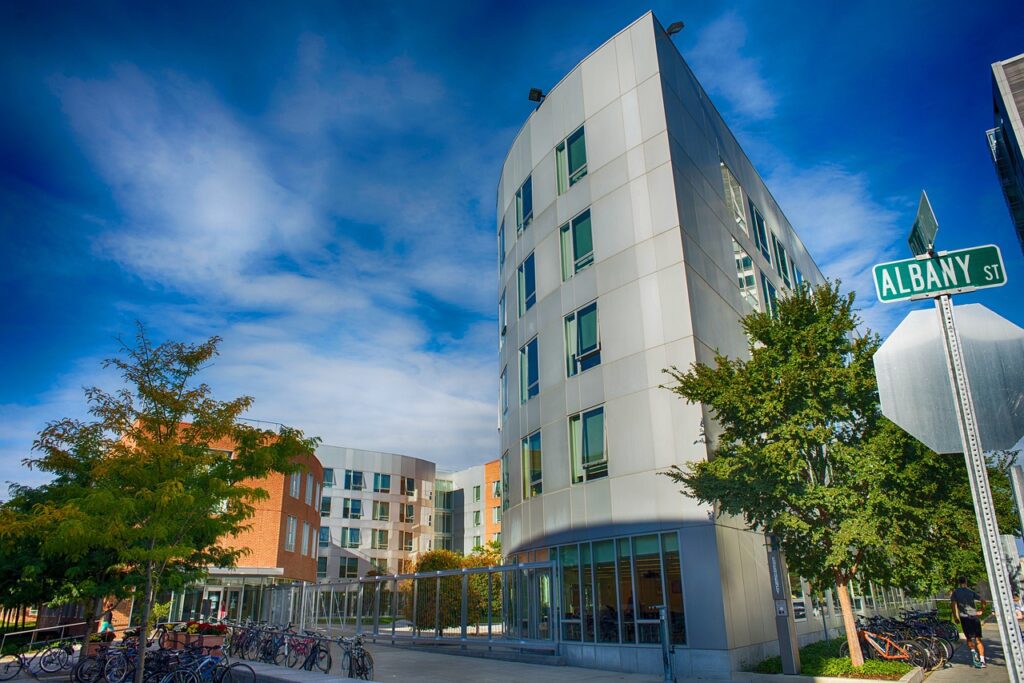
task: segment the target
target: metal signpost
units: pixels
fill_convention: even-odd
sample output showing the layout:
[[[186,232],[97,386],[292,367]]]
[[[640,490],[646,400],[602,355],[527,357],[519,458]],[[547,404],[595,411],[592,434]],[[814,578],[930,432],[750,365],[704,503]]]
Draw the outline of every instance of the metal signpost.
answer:
[[[797,634],[795,624],[795,617],[792,610],[792,596],[787,566],[777,538],[772,534],[765,538],[770,575],[772,594],[775,607],[775,619],[780,649],[780,656],[783,674],[798,675],[801,669]]]
[[[934,297],[944,342],[945,358],[959,427],[961,447],[966,461],[985,562],[995,606],[1010,682],[1017,683],[1024,681],[1024,645],[1015,619],[1008,572],[999,545],[999,534],[975,408],[964,358],[964,349],[956,327],[951,294],[1005,284],[1006,277],[998,247],[992,246],[935,254],[934,241],[937,225],[926,195],[922,195],[921,206],[909,241],[917,258],[875,266],[874,272],[879,298],[882,302]]]

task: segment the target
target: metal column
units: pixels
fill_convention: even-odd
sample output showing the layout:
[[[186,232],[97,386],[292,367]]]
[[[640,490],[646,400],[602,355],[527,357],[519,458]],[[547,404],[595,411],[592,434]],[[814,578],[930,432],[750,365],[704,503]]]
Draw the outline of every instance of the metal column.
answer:
[[[1024,677],[1024,645],[1014,614],[1009,579],[999,543],[999,531],[989,483],[985,459],[981,449],[980,439],[960,341],[955,325],[953,306],[950,295],[942,295],[936,301],[936,308],[940,319],[946,351],[946,358],[957,411],[962,444],[968,471],[984,557],[1009,676],[1011,683],[1020,683]]]

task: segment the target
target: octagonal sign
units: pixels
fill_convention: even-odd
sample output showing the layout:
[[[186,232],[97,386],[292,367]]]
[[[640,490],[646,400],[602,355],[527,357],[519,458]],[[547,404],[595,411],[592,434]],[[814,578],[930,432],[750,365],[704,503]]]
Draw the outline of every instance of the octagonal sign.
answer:
[[[875,353],[874,362],[882,411],[884,415],[937,453],[961,453],[962,445],[946,359],[943,335],[938,313],[934,308],[911,312]],[[1013,448],[1024,435],[1024,330],[980,304],[954,306],[954,317],[961,342],[983,450],[989,451]]]

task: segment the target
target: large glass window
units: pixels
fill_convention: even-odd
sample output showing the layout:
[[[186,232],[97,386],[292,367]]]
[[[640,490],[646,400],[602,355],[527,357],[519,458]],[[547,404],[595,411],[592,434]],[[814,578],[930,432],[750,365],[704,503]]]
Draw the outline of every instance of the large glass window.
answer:
[[[790,275],[788,254],[785,248],[773,232],[770,237],[774,248],[774,253],[776,257],[775,262],[776,269],[782,278],[783,282],[787,288],[792,288],[792,283]]]
[[[520,400],[523,404],[530,398],[539,394],[539,374],[538,341],[536,336],[520,349],[519,356],[520,382]]]
[[[562,269],[562,281],[568,280],[576,273],[593,263],[593,244],[590,209],[588,209],[577,216],[560,228],[560,234]]]
[[[346,498],[343,501],[343,518],[350,519],[362,519],[362,500]]]
[[[541,433],[538,431],[523,439],[521,443],[522,454],[523,490],[524,499],[542,494],[542,466]]]
[[[343,528],[341,536],[341,546],[347,548],[359,548],[361,543],[361,530],[358,528]]]
[[[740,227],[744,234],[748,234],[745,206],[742,188],[727,166],[721,162],[721,168],[727,208],[737,224]]]
[[[532,178],[528,176],[524,183],[517,191],[515,197],[516,209],[517,231],[521,231],[529,225],[533,217],[532,194]]]
[[[753,202],[748,200],[748,206],[749,206],[754,227],[754,235],[755,243],[765,258],[770,264],[772,260],[771,249],[768,236],[768,230],[763,217],[756,207]]]
[[[686,638],[682,586],[681,567],[678,538],[675,533],[664,533],[662,537],[662,544],[664,568],[664,581],[666,600],[668,607],[670,627],[671,643],[686,643]]]
[[[564,320],[566,351],[566,366],[567,376],[572,376],[600,364],[600,342],[597,301],[595,301],[566,316]]]
[[[621,620],[622,643],[636,643],[636,628],[635,617],[636,609],[632,575],[631,550],[631,543],[629,538],[616,540],[618,568],[619,596],[619,613]]]
[[[517,271],[518,315],[521,316],[536,303],[536,288],[534,255],[532,252],[520,265]]]
[[[399,521],[403,523],[413,523],[415,520],[415,506],[412,504],[399,504],[400,517]]]
[[[593,558],[596,613],[596,633],[598,642],[613,643],[619,642],[618,621],[618,614],[615,607],[618,603],[616,579],[616,558],[613,540],[606,540],[593,543]]]
[[[373,501],[373,519],[377,521],[390,521],[390,503],[385,501]]]
[[[381,493],[390,493],[391,485],[391,475],[382,473],[374,473],[374,492]]]
[[[372,545],[371,543],[373,549],[388,549],[388,530],[384,529],[375,529],[371,532]]]
[[[416,491],[415,478],[403,476],[401,480],[401,494],[407,496],[416,496]]]
[[[743,299],[755,310],[760,310],[757,291],[756,278],[756,269],[750,256],[740,246],[734,238],[732,242],[737,274],[737,281]]]
[[[332,502],[332,498],[328,496],[322,496],[320,513],[322,517],[329,517],[331,512]]]
[[[766,311],[774,317],[778,317],[777,290],[771,281],[762,273],[761,275],[762,287],[765,293]]]
[[[345,473],[344,488],[350,490],[363,490],[364,486],[364,481],[363,472],[359,471],[346,470]]]
[[[358,558],[352,557],[340,557],[339,578],[354,578],[358,577]]]
[[[581,594],[581,585],[579,565],[579,547],[574,545],[560,547],[559,552],[559,561],[561,565],[562,583],[561,592],[563,611],[561,620],[562,640],[569,641],[582,641]]]
[[[334,484],[334,468],[324,468],[323,487],[332,487]]]
[[[317,557],[317,578],[322,579],[327,577],[327,567],[328,557]]]
[[[320,547],[328,547],[330,544],[330,528],[326,526],[321,526],[319,529],[319,539],[318,537]]]
[[[400,549],[404,551],[413,551],[413,536],[412,532],[399,531]]]
[[[584,127],[581,126],[556,146],[556,156],[558,195],[563,193],[587,174],[587,162]]]
[[[658,535],[633,537],[634,564],[635,568],[634,577],[636,587],[638,643],[660,643],[660,627],[658,606],[663,604],[662,571]]]
[[[607,476],[608,470],[603,405],[569,417],[569,432],[572,479],[574,484]]]

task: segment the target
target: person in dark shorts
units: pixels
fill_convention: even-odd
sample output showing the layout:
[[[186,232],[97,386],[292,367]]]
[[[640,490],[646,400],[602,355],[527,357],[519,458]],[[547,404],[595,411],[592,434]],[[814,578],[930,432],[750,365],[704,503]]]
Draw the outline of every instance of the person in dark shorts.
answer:
[[[984,609],[985,601],[973,590],[968,587],[966,577],[959,577],[958,586],[950,595],[950,604],[954,620],[960,623],[969,648],[972,652],[975,668],[986,668],[983,642],[981,638],[981,631],[980,612]]]

